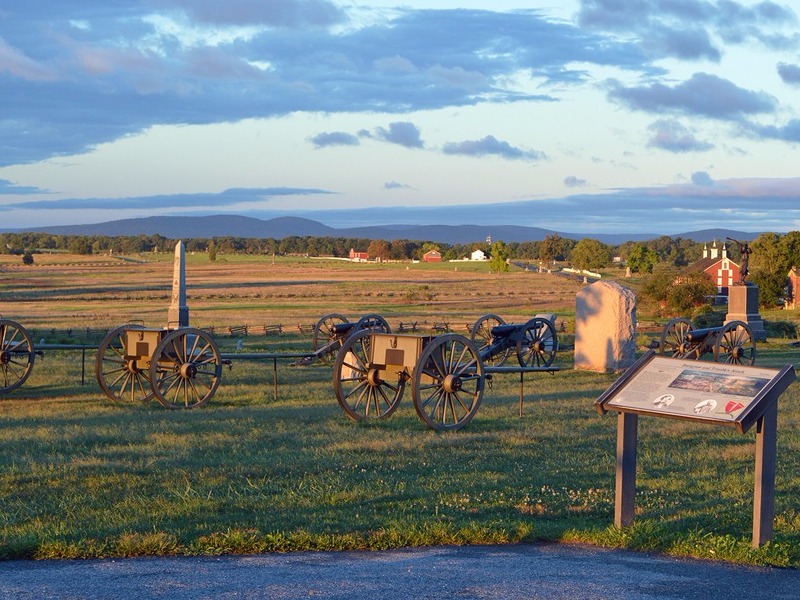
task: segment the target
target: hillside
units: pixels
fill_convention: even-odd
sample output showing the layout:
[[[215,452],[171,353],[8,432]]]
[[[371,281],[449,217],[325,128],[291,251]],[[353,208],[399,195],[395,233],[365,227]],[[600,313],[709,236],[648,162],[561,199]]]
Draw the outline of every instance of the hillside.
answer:
[[[333,228],[313,220],[295,217],[279,217],[266,220],[236,215],[216,215],[210,216],[152,217],[120,220],[94,224],[43,227],[24,230],[50,233],[56,235],[92,235],[115,236],[160,235],[172,239],[226,237],[263,238],[281,239],[287,237],[324,237],[430,241],[452,244],[466,244],[484,240],[488,237],[506,242],[540,241],[553,234],[570,239],[594,238],[611,245],[617,245],[629,241],[644,241],[660,237],[661,234],[579,234],[532,227],[509,225],[392,225],[346,228]],[[675,238],[680,237],[698,242],[724,239],[728,237],[746,240],[752,239],[759,234],[723,229],[708,229],[669,236]],[[19,232],[23,230],[5,230]]]

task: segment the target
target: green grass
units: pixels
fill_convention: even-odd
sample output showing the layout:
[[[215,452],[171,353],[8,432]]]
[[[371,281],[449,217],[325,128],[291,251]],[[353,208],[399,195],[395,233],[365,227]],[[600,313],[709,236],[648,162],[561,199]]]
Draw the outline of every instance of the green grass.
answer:
[[[116,405],[104,399],[90,374],[85,386],[80,386],[80,352],[47,353],[24,387],[0,399],[0,558],[63,558],[148,555],[246,553],[308,549],[381,548],[438,544],[477,544],[543,540],[580,542],[758,564],[800,567],[800,413],[797,383],[782,396],[779,412],[776,526],[773,542],[758,550],[750,549],[755,434],[667,419],[640,419],[636,524],[620,531],[613,527],[616,419],[595,414],[593,400],[614,380],[614,376],[573,371],[568,353],[557,359],[566,369],[554,375],[528,375],[525,380],[526,398],[522,418],[518,414],[518,377],[496,376],[474,421],[463,431],[441,434],[428,431],[416,416],[408,390],[399,410],[387,421],[360,425],[347,419],[334,400],[331,367],[279,367],[279,397],[272,398],[272,362],[236,361],[208,406],[192,411],[168,411],[156,404]],[[793,360],[797,351],[784,344],[769,344],[759,351],[760,366],[779,366]],[[247,338],[247,351],[271,351],[273,338]],[[288,339],[280,348],[290,351],[301,349],[301,341]]]

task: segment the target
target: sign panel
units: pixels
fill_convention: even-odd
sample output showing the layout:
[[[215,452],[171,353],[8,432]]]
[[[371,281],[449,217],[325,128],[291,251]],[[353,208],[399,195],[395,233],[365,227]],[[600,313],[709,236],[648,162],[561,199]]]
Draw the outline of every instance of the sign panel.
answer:
[[[595,402],[601,413],[611,410],[615,411],[695,420],[734,426],[744,433],[777,398],[795,378],[793,366],[788,365],[781,370],[752,367],[742,365],[670,358],[647,353],[613,386]]]

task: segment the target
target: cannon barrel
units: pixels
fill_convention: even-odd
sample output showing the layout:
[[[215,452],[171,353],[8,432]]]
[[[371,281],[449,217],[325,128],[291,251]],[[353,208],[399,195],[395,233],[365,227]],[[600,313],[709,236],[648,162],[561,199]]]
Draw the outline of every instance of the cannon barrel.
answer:
[[[545,326],[544,321],[539,320],[529,326],[529,323],[507,324],[498,325],[491,328],[491,334],[493,337],[500,338],[510,336],[517,332],[525,330],[527,328],[540,329]]]
[[[501,325],[497,325],[491,328],[491,335],[496,338],[506,337],[510,335],[524,327],[524,324],[503,324]]]
[[[696,343],[701,342],[707,338],[711,335],[715,335],[722,331],[722,327],[712,327],[714,328],[695,329],[690,331],[686,333],[686,340],[689,342]]]
[[[346,339],[355,328],[357,324],[356,322],[347,322],[343,323],[336,323],[330,326],[330,332],[332,337],[322,344],[315,348],[313,352],[300,357],[296,362],[292,363],[295,366],[307,365],[312,363],[339,349],[344,339]]]
[[[351,332],[356,325],[356,322],[348,322],[344,323],[336,323],[330,328],[337,338],[344,336]]]

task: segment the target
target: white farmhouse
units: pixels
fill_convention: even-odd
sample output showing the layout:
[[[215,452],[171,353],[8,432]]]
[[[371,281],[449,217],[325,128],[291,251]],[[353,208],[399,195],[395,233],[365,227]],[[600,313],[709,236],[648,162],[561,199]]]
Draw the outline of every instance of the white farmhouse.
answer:
[[[470,260],[475,261],[482,261],[487,260],[487,258],[485,254],[482,250],[478,249],[471,253],[471,257]]]

